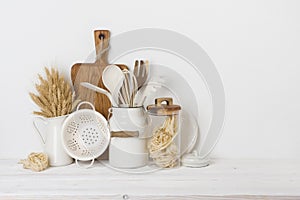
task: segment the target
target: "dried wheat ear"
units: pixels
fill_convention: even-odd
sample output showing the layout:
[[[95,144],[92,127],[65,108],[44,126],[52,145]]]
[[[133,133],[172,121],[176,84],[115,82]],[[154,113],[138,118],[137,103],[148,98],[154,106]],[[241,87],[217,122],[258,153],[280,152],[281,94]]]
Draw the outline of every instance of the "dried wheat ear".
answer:
[[[47,78],[43,78],[39,73],[38,76],[40,84],[35,84],[36,89],[38,94],[30,93],[29,94],[32,100],[40,107],[40,111],[33,111],[34,114],[49,118],[54,117],[62,116],[68,114],[72,111],[72,92],[70,84],[66,81],[64,77],[60,74],[57,69],[51,68],[51,70],[45,67],[46,77]]]

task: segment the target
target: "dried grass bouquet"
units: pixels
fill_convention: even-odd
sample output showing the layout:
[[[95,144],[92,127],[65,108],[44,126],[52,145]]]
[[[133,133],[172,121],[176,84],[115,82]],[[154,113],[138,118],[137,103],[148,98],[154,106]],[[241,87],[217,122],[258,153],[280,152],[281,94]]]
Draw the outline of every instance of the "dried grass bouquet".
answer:
[[[39,94],[29,93],[32,100],[40,107],[40,111],[33,111],[34,114],[49,118],[54,117],[62,116],[68,114],[72,111],[72,93],[71,86],[57,70],[53,68],[49,69],[45,67],[46,79],[44,79],[39,73],[38,76],[40,82],[39,84],[35,84],[36,90]]]

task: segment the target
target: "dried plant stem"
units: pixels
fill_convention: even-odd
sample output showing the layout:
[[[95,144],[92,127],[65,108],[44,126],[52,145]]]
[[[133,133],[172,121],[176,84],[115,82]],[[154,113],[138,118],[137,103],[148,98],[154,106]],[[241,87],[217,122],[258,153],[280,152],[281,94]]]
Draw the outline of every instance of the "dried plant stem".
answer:
[[[35,85],[38,94],[30,93],[29,94],[32,100],[40,107],[40,111],[33,111],[34,114],[46,117],[53,117],[62,116],[68,114],[72,111],[72,93],[70,84],[66,82],[63,76],[61,76],[57,70],[52,67],[50,71],[48,68],[45,68],[46,78],[45,80],[39,73],[38,78],[40,83]]]

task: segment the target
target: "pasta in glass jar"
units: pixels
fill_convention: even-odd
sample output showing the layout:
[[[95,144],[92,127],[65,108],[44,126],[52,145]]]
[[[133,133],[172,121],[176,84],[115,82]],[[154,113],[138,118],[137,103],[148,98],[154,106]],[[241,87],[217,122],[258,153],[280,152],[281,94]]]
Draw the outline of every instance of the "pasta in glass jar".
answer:
[[[171,168],[175,167],[180,166],[180,124],[179,115],[181,108],[179,105],[173,105],[173,98],[157,98],[154,105],[147,106],[148,113],[151,118],[152,122],[151,128],[152,134],[148,141],[147,147],[148,147],[150,159],[158,166],[164,168]]]

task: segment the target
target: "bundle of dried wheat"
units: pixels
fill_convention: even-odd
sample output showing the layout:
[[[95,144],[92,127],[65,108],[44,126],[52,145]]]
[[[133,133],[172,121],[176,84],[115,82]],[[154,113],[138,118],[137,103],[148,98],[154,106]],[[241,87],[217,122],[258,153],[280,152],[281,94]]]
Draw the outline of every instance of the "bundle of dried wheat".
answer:
[[[33,93],[29,93],[33,101],[40,107],[40,111],[34,111],[34,114],[43,116],[48,118],[53,117],[62,116],[68,114],[72,111],[72,93],[70,84],[66,81],[63,76],[59,74],[57,70],[51,67],[51,71],[47,68],[45,68],[46,76],[45,80],[39,73],[38,76],[40,84],[35,84],[38,95]]]

